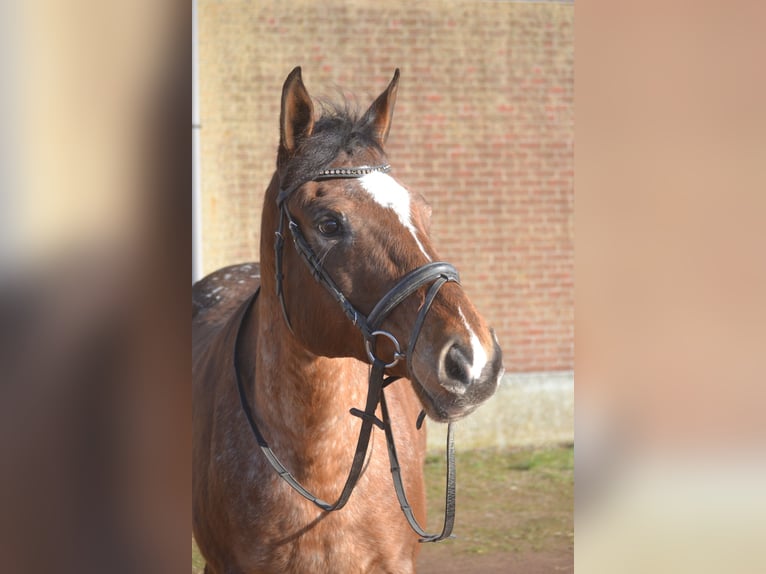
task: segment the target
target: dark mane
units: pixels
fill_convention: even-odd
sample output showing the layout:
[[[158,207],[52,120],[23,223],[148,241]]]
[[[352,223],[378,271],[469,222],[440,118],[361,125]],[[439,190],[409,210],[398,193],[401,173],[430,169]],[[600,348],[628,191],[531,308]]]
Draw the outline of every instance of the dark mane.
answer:
[[[373,148],[383,155],[384,151],[374,134],[373,123],[369,117],[361,115],[356,106],[344,99],[340,102],[333,102],[326,100],[320,100],[316,102],[320,111],[320,116],[315,122],[312,135],[301,143],[294,157],[280,169],[281,188],[285,189],[309,180],[315,174],[329,166],[336,157],[343,152],[351,155],[358,150]]]

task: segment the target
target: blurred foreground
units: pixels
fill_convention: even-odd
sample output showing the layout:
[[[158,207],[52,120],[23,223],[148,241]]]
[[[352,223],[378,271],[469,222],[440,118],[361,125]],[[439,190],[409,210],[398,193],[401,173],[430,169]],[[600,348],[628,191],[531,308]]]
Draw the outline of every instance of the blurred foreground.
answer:
[[[756,56],[764,50],[762,28],[766,13],[763,2],[577,3],[576,256],[576,572],[591,573],[766,573],[766,436],[764,359],[766,348],[766,237],[762,220],[766,207],[766,112],[766,77]]]
[[[4,572],[22,573],[67,572],[173,572],[190,520],[190,414],[188,327],[190,136],[189,6],[150,2],[34,1],[0,5],[0,34],[2,38],[0,115],[4,128],[0,137],[0,449],[0,561]]]

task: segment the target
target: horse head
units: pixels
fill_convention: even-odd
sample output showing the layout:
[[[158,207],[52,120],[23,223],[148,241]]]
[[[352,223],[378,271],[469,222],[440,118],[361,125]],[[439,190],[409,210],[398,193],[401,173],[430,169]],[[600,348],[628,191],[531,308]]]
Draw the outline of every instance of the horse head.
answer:
[[[386,336],[371,335],[366,322],[381,300],[389,296],[406,275],[440,261],[429,235],[431,209],[423,196],[404,187],[389,171],[384,147],[390,130],[400,75],[397,69],[389,85],[362,115],[340,107],[329,108],[316,115],[313,102],[302,81],[300,67],[286,78],[282,95],[277,170],[268,191],[263,215],[261,256],[264,289],[279,293],[286,322],[299,345],[314,355],[329,357],[352,357],[370,363],[369,343],[373,342],[375,357],[387,357],[388,373],[409,378],[428,416],[438,421],[453,421],[465,416],[493,394],[503,371],[502,356],[496,337],[460,286],[449,273],[428,298],[433,278],[397,298],[376,328]]]

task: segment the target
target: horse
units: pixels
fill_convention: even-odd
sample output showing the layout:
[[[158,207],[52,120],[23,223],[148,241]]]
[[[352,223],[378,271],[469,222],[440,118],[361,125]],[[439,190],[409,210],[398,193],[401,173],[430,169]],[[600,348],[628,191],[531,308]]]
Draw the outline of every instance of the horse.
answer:
[[[421,411],[437,422],[459,421],[492,395],[503,372],[502,353],[494,333],[466,296],[451,265],[440,262],[429,235],[430,208],[423,196],[406,188],[391,175],[385,150],[397,94],[400,70],[363,114],[346,104],[324,104],[318,114],[297,66],[286,78],[282,91],[276,170],[265,193],[261,225],[260,262],[234,265],[215,271],[192,286],[193,406],[193,535],[206,562],[205,574],[414,572],[420,544],[401,509],[409,510],[412,520],[425,522],[425,432],[417,422]],[[391,487],[388,439],[397,441],[401,472],[397,489]],[[396,500],[399,487],[408,493],[409,505]]]

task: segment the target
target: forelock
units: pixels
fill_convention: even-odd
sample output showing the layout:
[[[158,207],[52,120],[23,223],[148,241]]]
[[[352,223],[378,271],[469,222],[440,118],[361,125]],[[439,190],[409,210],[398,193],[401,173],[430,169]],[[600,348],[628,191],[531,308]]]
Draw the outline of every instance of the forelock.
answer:
[[[316,102],[321,115],[315,122],[311,136],[302,142],[294,157],[284,168],[281,178],[281,187],[288,188],[298,182],[309,181],[315,174],[324,169],[342,152],[352,154],[358,150],[372,148],[382,153],[383,149],[375,137],[372,125],[365,122],[356,104],[344,98],[334,101],[319,98]]]

